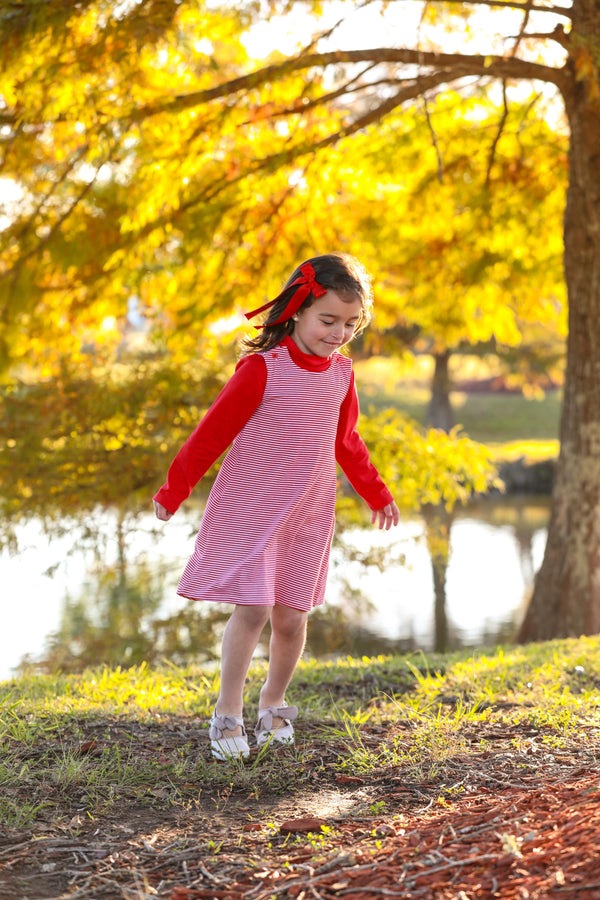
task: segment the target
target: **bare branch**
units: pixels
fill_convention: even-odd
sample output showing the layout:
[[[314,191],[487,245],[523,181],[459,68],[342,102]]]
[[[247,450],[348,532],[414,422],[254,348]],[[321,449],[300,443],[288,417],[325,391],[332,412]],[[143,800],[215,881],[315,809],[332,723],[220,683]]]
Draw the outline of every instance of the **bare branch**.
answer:
[[[503,94],[503,110],[498,129],[491,146],[485,181],[486,190],[489,190],[491,178],[491,173],[495,160],[496,153],[499,141],[502,135],[509,114],[506,87],[506,83],[504,80],[502,84]]]
[[[510,54],[511,57],[515,57],[520,44],[530,20],[531,8],[531,2],[525,12],[525,14],[522,21],[518,36],[516,38],[515,43]],[[505,94],[506,85],[504,81],[503,84],[503,94]]]
[[[424,90],[421,95],[423,100],[424,111],[428,127],[431,135],[432,143],[436,153],[438,168],[438,180],[442,184],[444,173],[443,162],[436,134],[431,117],[428,102],[427,94]],[[429,0],[427,0],[423,5],[417,31],[417,49],[421,50],[421,30],[426,18],[430,5]]]
[[[352,122],[344,126],[337,131],[318,141],[296,146],[277,153],[258,161],[257,169],[276,167],[308,153],[313,153],[337,143],[343,138],[355,133],[380,120],[386,115],[407,101],[423,95],[423,91],[428,91],[440,84],[445,83],[449,80],[447,72],[440,72],[425,76],[409,86],[405,86],[395,94]]]
[[[567,48],[568,44],[568,36],[563,29],[558,26],[551,32],[543,32],[539,33],[525,32],[521,32],[517,39],[529,39],[533,38],[539,40],[552,40]]]
[[[424,107],[424,111],[428,127],[431,135],[432,143],[436,153],[438,169],[438,179],[440,183],[443,183],[444,169],[443,162],[436,134],[431,117],[426,93],[422,93],[422,98]]]

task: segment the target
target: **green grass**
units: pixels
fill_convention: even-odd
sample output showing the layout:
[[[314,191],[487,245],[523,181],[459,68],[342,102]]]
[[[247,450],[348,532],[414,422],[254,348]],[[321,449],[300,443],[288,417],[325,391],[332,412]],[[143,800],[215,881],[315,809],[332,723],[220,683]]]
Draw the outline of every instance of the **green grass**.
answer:
[[[456,424],[460,424],[465,432],[473,439],[483,443],[507,443],[513,441],[553,441],[557,438],[562,397],[560,391],[552,391],[539,398],[529,398],[519,394],[485,393],[468,394],[454,391],[452,398]],[[430,392],[426,388],[406,386],[382,391],[374,389],[361,388],[360,393],[361,408],[364,413],[377,412],[390,407],[397,408],[420,423],[424,422]]]
[[[505,443],[513,441],[551,441],[557,439],[562,395],[559,391],[547,392],[542,398],[528,398],[518,394],[455,394],[453,400],[456,413],[456,420],[473,439],[485,443]]]
[[[334,787],[339,776],[372,777],[383,770],[424,785],[443,776],[456,759],[485,752],[490,729],[512,730],[504,744],[517,750],[525,729],[536,729],[539,744],[557,749],[579,738],[583,728],[589,742],[600,727],[600,638],[581,638],[520,647],[445,655],[343,659],[330,662],[301,661],[288,697],[302,709],[297,746],[276,754],[254,752],[247,762],[221,765],[210,760],[205,728],[219,689],[218,674],[200,669],[175,667],[90,670],[78,676],[22,677],[0,685],[0,823],[21,828],[41,820],[59,822],[79,811],[95,818],[129,803],[182,808],[197,801],[199,793],[211,797],[217,807],[235,793],[269,802],[269,798]],[[258,662],[249,673],[247,719],[252,724],[266,665]],[[304,727],[312,722],[309,739]]]
[[[600,703],[600,638],[590,637],[485,651],[462,651],[451,654],[343,658],[330,661],[301,660],[291,689],[311,719],[336,716],[360,723],[364,717],[385,716],[399,700],[420,711],[435,707],[436,698],[445,694],[460,695],[471,709],[482,701],[526,701],[551,714],[567,706],[575,713],[582,709],[594,710]],[[132,668],[90,669],[80,675],[27,675],[0,683],[0,738],[3,748],[9,739],[27,745],[56,732],[66,716],[72,724],[109,716],[151,721],[162,715],[209,717],[219,690],[219,673],[200,668],[166,665],[154,670],[144,664]],[[266,672],[266,662],[255,662],[248,677],[248,706],[257,706],[258,693]]]
[[[531,397],[517,393],[477,392],[467,393],[453,390],[451,397],[456,421],[473,440],[491,445],[499,457],[506,458],[517,454],[534,458],[556,455],[562,392],[555,390]],[[426,358],[404,367],[398,361],[375,358],[355,365],[362,412],[366,414],[379,412],[390,407],[400,410],[420,423],[424,422],[430,395],[429,385],[430,365]],[[484,377],[490,373],[484,368],[478,373],[470,368],[463,374]],[[461,375],[455,372],[455,379]]]

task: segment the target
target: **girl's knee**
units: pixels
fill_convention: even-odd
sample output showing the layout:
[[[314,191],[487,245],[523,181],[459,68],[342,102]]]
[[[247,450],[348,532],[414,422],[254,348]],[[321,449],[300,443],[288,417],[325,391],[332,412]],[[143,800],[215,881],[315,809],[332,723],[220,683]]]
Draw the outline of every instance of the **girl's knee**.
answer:
[[[268,606],[256,605],[236,605],[232,615],[237,621],[242,622],[249,627],[263,628],[269,618],[272,608]]]
[[[292,637],[305,631],[308,616],[307,612],[280,605],[274,605],[271,615],[271,627],[273,632],[284,637]]]

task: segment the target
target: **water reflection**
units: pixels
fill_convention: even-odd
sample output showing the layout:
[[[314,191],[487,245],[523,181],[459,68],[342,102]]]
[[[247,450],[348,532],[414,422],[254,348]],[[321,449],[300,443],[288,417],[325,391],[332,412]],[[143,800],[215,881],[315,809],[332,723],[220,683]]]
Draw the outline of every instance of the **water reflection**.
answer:
[[[488,645],[512,639],[520,620],[544,546],[549,501],[530,497],[480,501],[450,517],[429,509],[423,519],[404,522],[396,532],[383,533],[367,528],[346,528],[335,543],[327,605],[311,614],[307,653],[320,658],[340,654],[364,655]],[[129,665],[144,661],[155,663],[165,658],[175,663],[216,660],[223,627],[231,609],[219,604],[194,604],[176,596],[177,579],[190,551],[199,516],[197,507],[162,529],[151,516],[105,515],[92,526],[67,526],[61,536],[48,543],[31,522],[18,537],[25,548],[19,557],[0,556],[0,574],[5,585],[20,582],[21,605],[6,604],[3,611],[9,626],[0,639],[0,677],[6,678],[19,661],[46,671],[79,671],[89,664]],[[48,605],[54,610],[42,630],[34,631],[35,609],[48,613]],[[268,636],[265,632],[258,652],[267,653]]]
[[[163,582],[147,560],[128,566],[126,572],[112,566],[95,571],[77,598],[65,597],[58,628],[47,636],[43,655],[25,654],[20,668],[34,668],[47,672],[80,672],[87,666],[101,662],[113,666],[122,665],[155,664],[167,659],[176,664],[182,664],[192,659],[205,662],[216,658],[221,629],[228,616],[227,611],[212,607],[201,615],[189,605],[169,615],[160,614],[163,597]]]
[[[431,564],[434,601],[434,651],[443,652],[449,648],[449,626],[447,612],[447,576],[451,550],[451,531],[454,518],[454,513],[442,505],[433,506],[429,505],[423,508],[423,518],[427,543]]]
[[[542,561],[550,503],[548,497],[534,498],[528,496],[481,500],[445,519],[436,541],[431,517],[428,530],[422,521],[405,523],[402,527],[407,564],[372,576],[344,564],[345,578],[350,579],[355,590],[363,590],[376,601],[369,614],[352,621],[352,632],[358,627],[359,639],[381,638],[383,648],[403,652],[421,648],[425,650],[488,646],[513,640],[523,616],[533,587],[533,574]],[[344,538],[357,543],[382,539],[367,532],[348,533]],[[439,579],[436,587],[430,551],[437,555]],[[354,648],[360,644],[354,639]]]

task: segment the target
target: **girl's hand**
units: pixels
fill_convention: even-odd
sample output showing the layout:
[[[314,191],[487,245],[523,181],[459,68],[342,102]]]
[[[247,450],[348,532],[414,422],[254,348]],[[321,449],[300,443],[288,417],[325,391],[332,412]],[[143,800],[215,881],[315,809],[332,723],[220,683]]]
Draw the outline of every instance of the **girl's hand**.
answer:
[[[154,499],[153,501],[155,513],[158,519],[162,521],[167,521],[171,518],[173,514],[169,512],[166,508],[156,501]]]
[[[400,517],[399,510],[396,504],[393,501],[381,509],[372,511],[372,516],[371,521],[373,525],[378,519],[378,528],[388,530],[393,526],[391,525],[398,526]]]

